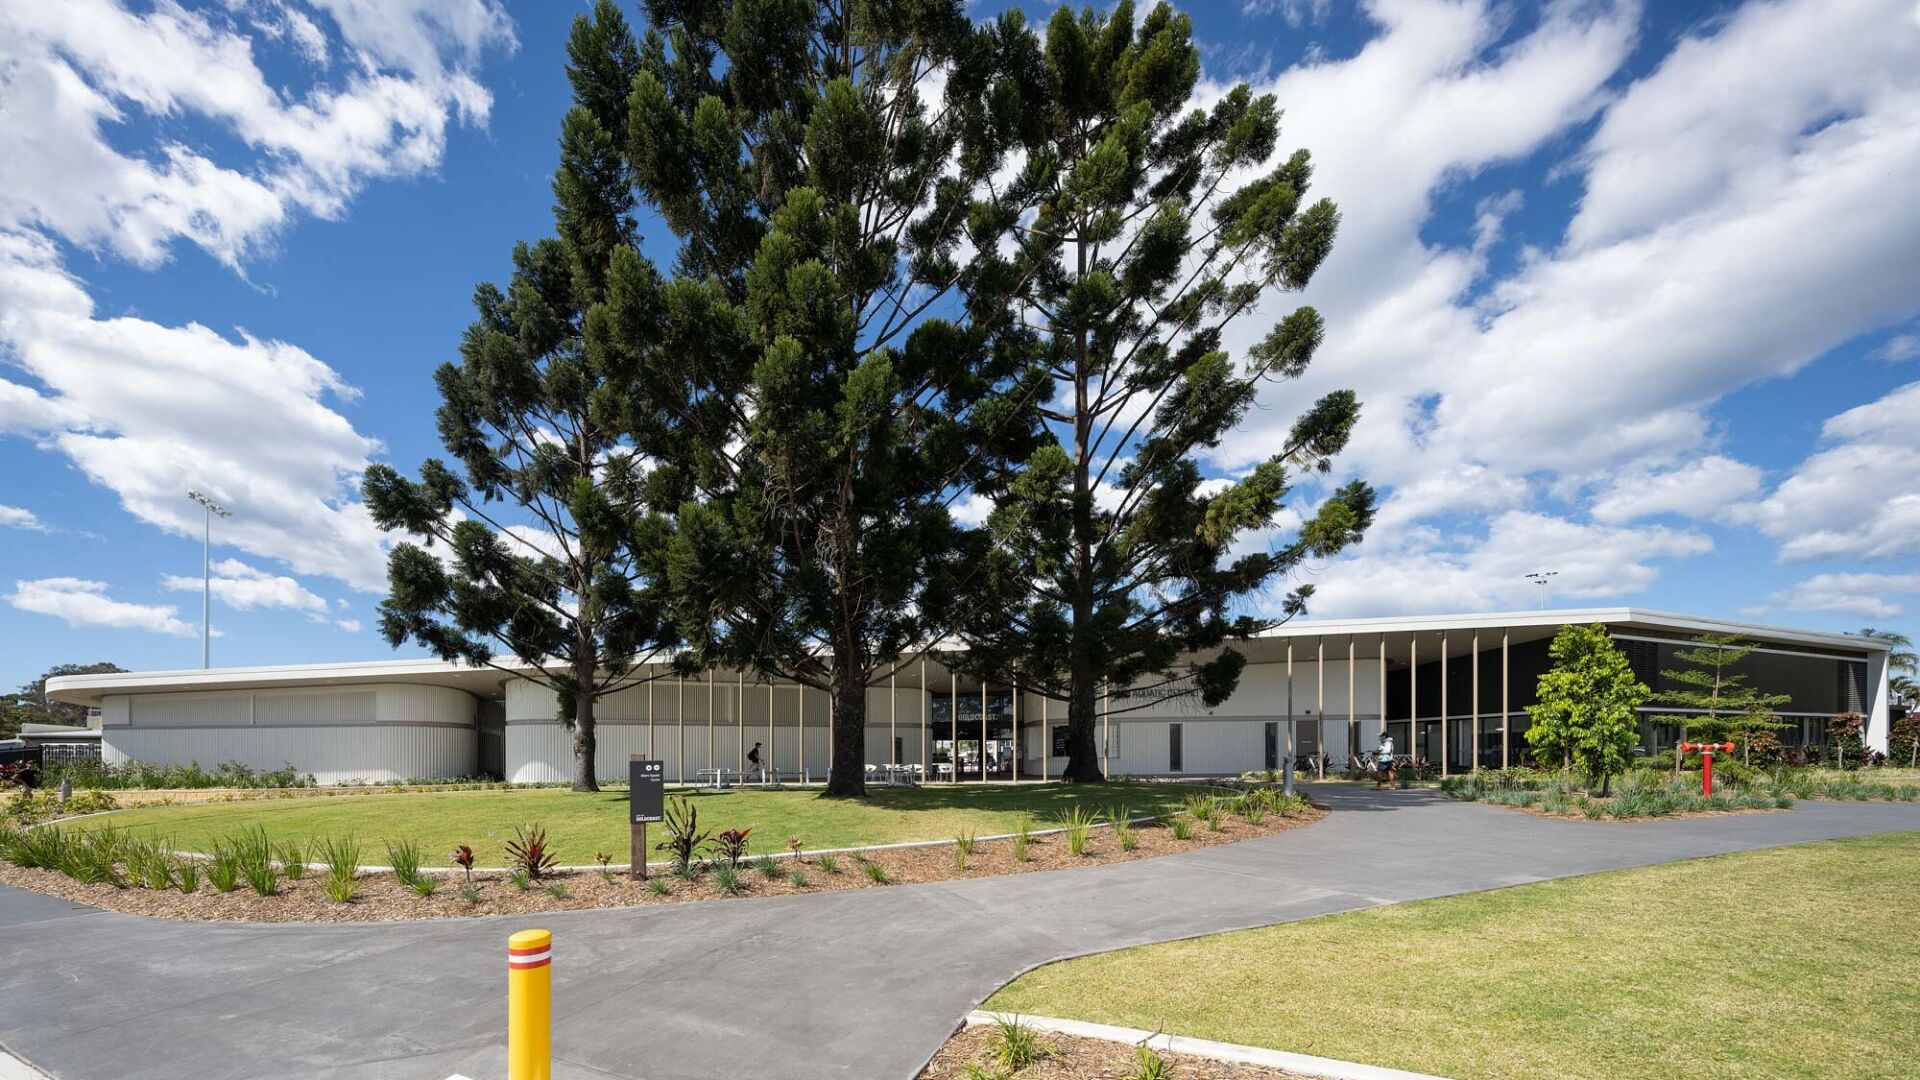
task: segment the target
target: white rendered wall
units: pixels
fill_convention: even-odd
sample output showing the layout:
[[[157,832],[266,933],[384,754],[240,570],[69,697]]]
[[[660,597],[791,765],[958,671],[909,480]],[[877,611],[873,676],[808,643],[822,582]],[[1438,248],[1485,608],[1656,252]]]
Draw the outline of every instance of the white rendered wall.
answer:
[[[200,763],[205,768],[233,760],[257,770],[273,770],[289,763],[323,784],[471,775],[478,769],[474,698],[463,691],[439,687],[383,684],[345,689],[250,691],[107,696],[102,703],[102,755],[108,764],[135,760],[156,764]]]

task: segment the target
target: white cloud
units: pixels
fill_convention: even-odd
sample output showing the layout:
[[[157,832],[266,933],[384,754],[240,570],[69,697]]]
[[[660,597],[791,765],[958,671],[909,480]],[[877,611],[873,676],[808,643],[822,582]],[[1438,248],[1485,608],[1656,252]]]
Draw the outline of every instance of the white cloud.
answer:
[[[1509,510],[1490,519],[1485,535],[1461,539],[1416,550],[1362,551],[1325,569],[1311,605],[1311,615],[1318,618],[1527,609],[1539,604],[1538,587],[1525,579],[1527,573],[1545,570],[1558,571],[1551,583],[1551,603],[1603,601],[1645,590],[1658,577],[1656,562],[1706,554],[1713,543],[1701,533],[1660,527],[1624,528],[1581,524],[1544,514]]]
[[[1920,381],[1896,389],[1876,401],[1849,410],[1829,419],[1822,427],[1822,448],[1813,453],[1752,512],[1752,519],[1769,535],[1780,541],[1780,556],[1789,562],[1823,558],[1883,558],[1920,554],[1920,435],[1913,418],[1920,407]]]
[[[357,476],[380,447],[338,411],[357,394],[333,369],[295,345],[202,326],[100,315],[85,283],[66,268],[61,242],[154,267],[183,239],[238,270],[301,214],[336,218],[369,180],[419,174],[439,164],[450,124],[483,124],[491,98],[473,75],[482,53],[514,46],[511,27],[498,0],[314,0],[304,8],[283,0],[245,11],[191,11],[165,0],[136,11],[115,0],[71,0],[65,3],[0,5],[0,99],[6,102],[8,152],[0,155],[0,357],[23,373],[0,378],[0,432],[28,436],[113,492],[133,516],[174,533],[198,533],[200,512],[183,498],[188,486],[211,490],[237,512],[218,529],[223,543],[370,591],[383,587],[382,539],[356,495]],[[295,83],[275,83],[257,52],[296,49],[310,66]],[[222,138],[182,142],[176,133],[192,125],[206,125]]]
[[[1751,2],[1692,31],[1646,73],[1622,84],[1618,76],[1635,48],[1641,10],[1634,2],[1547,5],[1538,24],[1513,33],[1508,5],[1382,0],[1364,7],[1381,31],[1352,58],[1304,63],[1269,81],[1286,113],[1281,153],[1303,145],[1316,155],[1315,194],[1334,198],[1345,216],[1333,254],[1302,298],[1328,317],[1328,342],[1302,383],[1268,391],[1246,430],[1225,445],[1214,463],[1230,469],[1272,453],[1303,402],[1338,386],[1358,391],[1364,414],[1340,467],[1382,486],[1386,497],[1369,553],[1328,566],[1316,613],[1377,609],[1383,596],[1393,609],[1526,602],[1526,586],[1485,586],[1487,551],[1449,538],[1466,528],[1498,546],[1499,523],[1569,514],[1565,527],[1603,537],[1646,533],[1667,556],[1685,557],[1701,539],[1695,532],[1620,529],[1649,515],[1676,514],[1727,523],[1768,517],[1751,504],[1764,485],[1758,469],[1713,451],[1714,404],[1739,387],[1792,373],[1831,349],[1920,312],[1912,252],[1920,249],[1920,202],[1910,194],[1920,163],[1920,28],[1911,0]],[[1781,488],[1802,503],[1845,503],[1834,517],[1773,511],[1769,531],[1788,541],[1810,527],[1834,532],[1784,549],[1791,558],[1914,550],[1920,511],[1902,512],[1920,470],[1904,459],[1844,462],[1872,474]],[[1582,184],[1579,205],[1563,234],[1507,254],[1511,193],[1482,198],[1458,241],[1432,229],[1435,205],[1456,184],[1497,163],[1541,157],[1597,114],[1599,122],[1548,183]],[[1608,596],[1650,583],[1655,565],[1621,550],[1604,562],[1633,570]],[[1237,326],[1228,344],[1240,353],[1266,329],[1260,318]],[[1270,320],[1294,305],[1289,297],[1263,313]],[[1386,551],[1419,565],[1388,566]]]
[[[1616,473],[1588,508],[1593,520],[1608,524],[1619,524],[1656,515],[1671,514],[1709,521],[1726,515],[1731,508],[1759,492],[1763,473],[1758,468],[1722,455],[1711,455],[1661,470],[1641,468]]]
[[[1920,357],[1920,334],[1904,333],[1893,336],[1873,353],[1874,358],[1887,362],[1899,362]]]
[[[1893,574],[1879,573],[1823,573],[1814,575],[1770,596],[1766,607],[1753,610],[1758,615],[1774,609],[1793,611],[1845,614],[1877,619],[1895,618],[1905,614],[1905,607],[1896,597],[1920,593],[1920,573]]]
[[[0,504],[0,528],[11,528],[29,531],[44,532],[51,530],[32,510]]]
[[[359,633],[363,629],[361,621],[353,619],[340,619],[335,621],[335,625],[344,632],[355,634]]]
[[[70,577],[53,577],[34,580],[16,580],[14,592],[5,598],[16,609],[58,617],[72,627],[100,627],[122,629],[139,629],[173,636],[192,637],[196,627],[177,618],[174,606],[147,605],[115,600],[106,595],[107,583]]]
[[[235,559],[224,559],[213,564],[211,578],[207,584],[215,598],[236,610],[281,609],[304,612],[318,621],[326,621],[328,603],[324,598],[308,590],[292,577],[272,574]],[[203,587],[203,579],[195,576],[169,575],[163,578],[163,587],[171,591],[200,592]]]

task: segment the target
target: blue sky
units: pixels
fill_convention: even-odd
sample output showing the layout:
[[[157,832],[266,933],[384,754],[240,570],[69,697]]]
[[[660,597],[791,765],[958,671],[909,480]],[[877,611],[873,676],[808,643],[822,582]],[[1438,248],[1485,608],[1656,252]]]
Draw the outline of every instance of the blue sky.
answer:
[[[1192,5],[1207,64],[1203,98],[1236,78],[1277,93],[1287,114],[1282,147],[1309,146],[1346,219],[1336,253],[1308,293],[1262,309],[1267,320],[1305,299],[1328,316],[1328,345],[1302,386],[1277,388],[1211,466],[1228,475],[1265,455],[1305,400],[1338,385],[1359,390],[1367,413],[1341,474],[1367,476],[1388,495],[1380,525],[1355,555],[1310,569],[1318,616],[1532,607],[1526,570],[1556,569],[1555,604],[1628,604],[1821,628],[1880,625],[1920,632],[1920,425],[1920,208],[1920,17],[1910,1],[1526,5],[1404,0],[1251,3]],[[576,4],[306,0],[180,6],[116,0],[0,0],[0,137],[19,150],[0,164],[0,685],[18,684],[57,662],[111,660],[136,669],[198,665],[200,523],[186,487],[221,492],[238,516],[217,526],[216,664],[379,657],[380,538],[354,502],[353,474],[373,460],[412,470],[434,445],[432,368],[452,355],[475,283],[503,278],[512,243],[548,233],[557,121],[567,105],[561,45]]]

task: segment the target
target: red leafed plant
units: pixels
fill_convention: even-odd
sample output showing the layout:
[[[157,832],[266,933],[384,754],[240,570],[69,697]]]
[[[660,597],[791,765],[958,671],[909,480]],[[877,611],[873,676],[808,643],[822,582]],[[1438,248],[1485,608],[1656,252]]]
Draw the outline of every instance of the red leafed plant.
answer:
[[[506,842],[505,847],[512,867],[523,872],[531,879],[539,879],[549,872],[557,861],[544,830],[535,825],[529,825],[516,829],[515,839]]]
[[[465,871],[467,884],[471,885],[475,857],[472,848],[465,844],[459,844],[451,854],[451,860]]]
[[[736,829],[727,829],[720,833],[711,841],[711,845],[717,854],[730,866],[737,867],[747,854],[747,839],[752,829]]]

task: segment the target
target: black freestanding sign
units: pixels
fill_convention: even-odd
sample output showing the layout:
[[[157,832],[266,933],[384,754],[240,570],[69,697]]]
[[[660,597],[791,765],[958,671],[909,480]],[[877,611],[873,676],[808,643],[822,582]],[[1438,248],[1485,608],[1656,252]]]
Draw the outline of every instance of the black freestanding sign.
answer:
[[[637,880],[646,878],[646,860],[647,856],[646,827],[648,823],[659,822],[664,819],[664,777],[663,762],[632,754],[629,765],[630,801],[630,857],[632,877]]]
[[[664,795],[664,762],[659,760],[647,760],[635,757],[629,762],[631,824],[657,823],[663,821]]]

